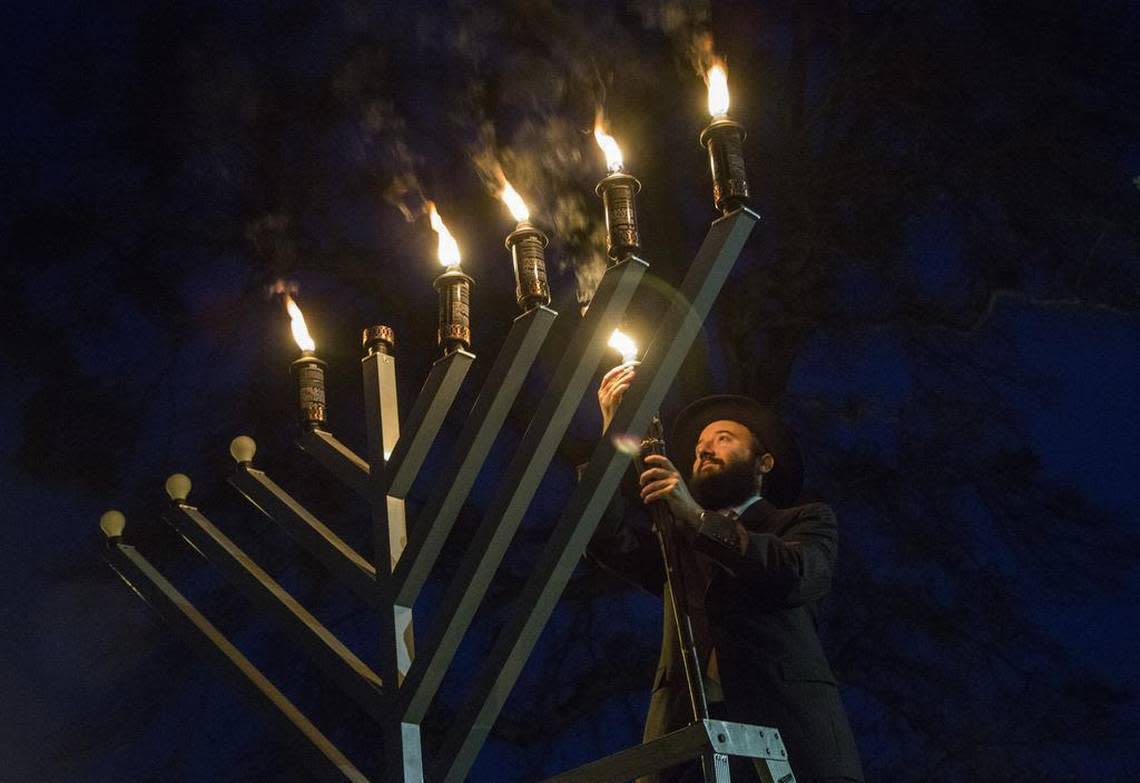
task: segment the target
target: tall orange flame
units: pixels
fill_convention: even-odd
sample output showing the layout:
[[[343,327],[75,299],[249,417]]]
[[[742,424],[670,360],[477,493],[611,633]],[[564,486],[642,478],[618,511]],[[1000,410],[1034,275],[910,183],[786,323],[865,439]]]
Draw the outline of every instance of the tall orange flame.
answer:
[[[461,259],[460,251],[456,241],[444,224],[434,203],[429,200],[428,207],[431,227],[438,234],[438,257],[441,264],[448,267],[460,265]]]
[[[714,58],[712,64],[707,72],[706,76],[708,87],[708,108],[711,115],[715,117],[727,114],[730,104],[726,69],[723,60]]]
[[[605,131],[603,114],[598,110],[595,123],[594,134],[597,143],[605,155],[608,171],[614,173],[622,171],[624,163],[621,150],[615,139]]]
[[[309,352],[315,352],[315,342],[309,332],[301,310],[287,291],[283,294],[287,312],[291,320],[291,329],[294,340],[302,351]]]
[[[503,179],[503,188],[500,194],[501,200],[506,204],[516,221],[521,222],[525,221],[529,219],[529,211],[523,199],[508,181]]]

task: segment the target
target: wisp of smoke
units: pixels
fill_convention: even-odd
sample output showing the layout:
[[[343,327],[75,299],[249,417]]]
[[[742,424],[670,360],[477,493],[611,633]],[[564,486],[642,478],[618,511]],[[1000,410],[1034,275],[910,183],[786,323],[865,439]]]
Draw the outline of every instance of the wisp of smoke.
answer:
[[[709,67],[713,54],[710,5],[708,0],[636,0],[631,4],[648,29],[658,30],[671,39],[677,56],[690,66],[703,78]]]

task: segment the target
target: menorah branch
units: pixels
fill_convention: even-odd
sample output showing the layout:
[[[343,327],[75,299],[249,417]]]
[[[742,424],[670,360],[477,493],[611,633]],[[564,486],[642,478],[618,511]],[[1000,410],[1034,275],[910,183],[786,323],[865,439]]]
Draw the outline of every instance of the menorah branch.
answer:
[[[455,457],[439,481],[435,482],[427,503],[410,530],[408,544],[395,570],[396,604],[411,607],[419,594],[499,432],[557,315],[555,311],[540,305],[517,317],[476,401],[467,416],[454,448]]]
[[[318,779],[325,781],[364,783],[369,781],[304,714],[280,691],[134,547],[113,540],[109,542],[106,557],[111,567],[171,625],[194,643],[205,653],[220,663],[222,670],[252,705],[267,712],[294,740],[287,745],[300,755],[306,766]]]
[[[229,483],[315,557],[335,576],[345,584],[359,597],[370,605],[378,605],[375,583],[375,568],[366,560],[263,472],[248,465],[241,465],[229,478]]]
[[[466,350],[458,349],[449,353],[435,362],[407,418],[402,424],[401,433],[388,461],[387,495],[402,498],[406,496],[450,408],[475,357]]]
[[[163,516],[237,587],[249,600],[272,617],[293,640],[308,653],[310,659],[372,718],[378,721],[385,719],[379,696],[380,678],[274,579],[194,506],[176,501]]]
[[[339,440],[331,433],[326,430],[313,428],[304,430],[297,440],[298,447],[310,454],[322,467],[364,499],[368,497],[368,488],[369,464]]]

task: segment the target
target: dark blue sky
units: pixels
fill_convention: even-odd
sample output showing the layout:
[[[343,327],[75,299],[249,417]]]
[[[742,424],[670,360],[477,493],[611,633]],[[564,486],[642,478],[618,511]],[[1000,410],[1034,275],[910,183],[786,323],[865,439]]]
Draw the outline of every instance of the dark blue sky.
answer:
[[[477,365],[460,404],[469,404],[516,311],[503,239],[511,223],[480,182],[470,157],[494,127],[497,153],[551,235],[551,281],[562,322],[574,322],[577,280],[596,258],[600,208],[589,189],[602,172],[587,136],[600,80],[617,134],[643,184],[646,253],[663,282],[677,283],[712,214],[699,132],[701,83],[684,63],[689,34],[703,26],[702,5],[642,2],[622,8],[466,4],[202,5],[22,8],[6,14],[3,139],[7,402],[3,407],[4,619],[0,778],[16,780],[235,780],[296,775],[271,727],[143,606],[103,563],[97,517],[109,506],[127,511],[137,543],[365,767],[373,741],[274,631],[158,521],[165,475],[182,469],[195,479],[194,500],[364,656],[372,640],[368,615],[225,485],[228,439],[246,431],[260,441],[259,464],[326,513],[345,539],[366,548],[362,509],[340,501],[292,446],[291,345],[284,316],[262,291],[277,274],[293,279],[330,371],[333,429],[362,451],[357,341],[360,327],[384,319],[400,334],[401,397],[406,410],[433,355],[434,269],[426,227],[405,222],[390,200],[392,179],[414,172],[456,233],[473,276]],[[913,9],[712,5],[711,26],[729,60],[762,222],[666,404],[666,416],[700,393],[725,390],[778,399],[804,439],[810,491],[835,505],[843,527],[842,571],[825,609],[826,637],[871,780],[977,780],[1073,722],[1112,727],[1040,765],[1042,779],[1071,780],[1078,767],[1105,780],[1138,780],[1140,610],[1135,607],[1140,458],[1137,185],[1135,13],[1121,3],[1090,11],[960,3]],[[582,568],[533,657],[471,779],[531,780],[637,742],[659,633],[657,603]],[[588,399],[428,722],[429,741],[446,719],[569,488],[572,458],[597,427]],[[452,568],[554,365],[557,343],[538,368],[444,559]],[[939,763],[941,731],[991,763]],[[649,289],[630,315],[629,330],[649,333],[656,300]],[[599,678],[613,688],[584,708],[574,696]],[[431,581],[417,612],[428,618],[447,576]],[[284,218],[285,229],[265,232],[266,217]],[[982,739],[964,726],[984,714]]]

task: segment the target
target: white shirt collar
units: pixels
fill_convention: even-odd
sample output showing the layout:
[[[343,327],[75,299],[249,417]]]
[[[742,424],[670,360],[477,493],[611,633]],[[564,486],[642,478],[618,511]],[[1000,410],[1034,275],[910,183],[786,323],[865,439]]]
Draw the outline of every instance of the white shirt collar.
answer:
[[[725,512],[732,511],[740,518],[748,508],[761,499],[761,494],[755,493],[740,504],[724,510]]]

